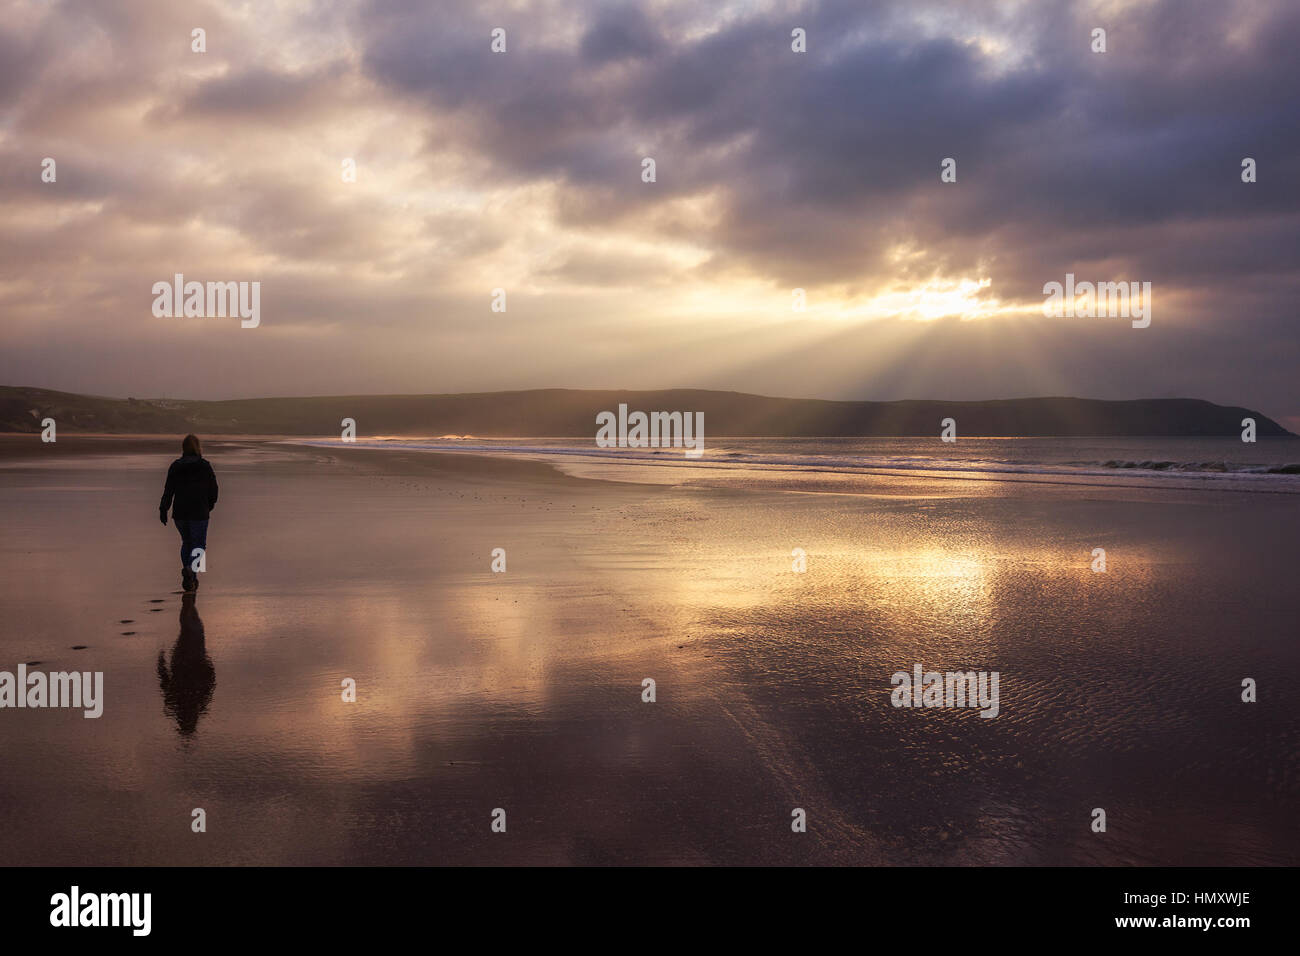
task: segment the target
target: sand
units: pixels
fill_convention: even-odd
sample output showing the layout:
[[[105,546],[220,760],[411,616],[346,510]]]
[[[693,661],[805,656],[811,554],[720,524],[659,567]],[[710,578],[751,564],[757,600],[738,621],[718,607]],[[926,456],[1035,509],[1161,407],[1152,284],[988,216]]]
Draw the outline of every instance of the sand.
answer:
[[[206,446],[223,488],[209,534],[208,568],[195,602],[181,602],[176,530],[159,525],[155,508],[175,441],[59,438],[57,453],[18,436],[0,438],[0,668],[103,670],[106,702],[100,720],[58,710],[0,710],[0,864],[411,864],[716,863],[1295,865],[1297,768],[1296,509],[1292,496],[898,478],[727,483],[590,480],[533,461],[231,441]],[[1001,712],[892,708],[890,676],[919,662],[927,669],[998,670]],[[1239,701],[1244,677],[1258,680],[1259,703]],[[1095,547],[1107,549],[1107,573],[1089,570]],[[1095,807],[1107,810],[1107,833],[1089,830]],[[807,811],[807,833],[791,832],[793,809]],[[491,572],[493,548],[506,549],[506,573]],[[206,833],[191,832],[193,809],[206,811]],[[792,549],[807,552],[807,572],[792,571]],[[491,832],[494,809],[506,810],[506,833]],[[341,700],[343,679],[356,680],[356,703]],[[656,702],[642,702],[644,678],[655,680]]]

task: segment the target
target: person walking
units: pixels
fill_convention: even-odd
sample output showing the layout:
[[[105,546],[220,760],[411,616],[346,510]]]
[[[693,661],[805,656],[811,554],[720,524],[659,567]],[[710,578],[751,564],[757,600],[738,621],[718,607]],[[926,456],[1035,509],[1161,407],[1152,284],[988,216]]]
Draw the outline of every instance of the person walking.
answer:
[[[187,434],[182,441],[182,457],[172,462],[168,470],[159,509],[159,516],[163,525],[167,524],[169,506],[172,511],[172,518],[181,536],[182,586],[184,593],[194,593],[198,587],[198,578],[194,568],[196,564],[202,568],[210,513],[218,500],[218,484],[210,463],[202,457],[201,442],[195,434]]]

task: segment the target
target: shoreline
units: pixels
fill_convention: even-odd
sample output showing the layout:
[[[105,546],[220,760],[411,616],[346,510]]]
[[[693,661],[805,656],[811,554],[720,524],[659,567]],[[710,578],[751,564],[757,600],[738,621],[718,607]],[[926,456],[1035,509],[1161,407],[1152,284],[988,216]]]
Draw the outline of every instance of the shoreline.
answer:
[[[669,455],[627,455],[580,449],[560,449],[412,444],[403,438],[390,445],[374,442],[352,444],[335,441],[285,440],[283,444],[354,452],[366,449],[392,454],[401,452],[450,456],[464,456],[544,462],[572,477],[632,483],[723,488],[753,486],[815,493],[867,495],[873,492],[853,487],[874,480],[881,483],[932,482],[994,482],[1012,484],[1064,485],[1102,489],[1208,491],[1268,494],[1300,494],[1300,476],[1286,473],[1212,472],[1192,474],[1176,471],[1131,469],[1062,471],[1028,467],[1018,470],[972,462],[966,467],[947,467],[867,465],[851,461],[816,463],[685,459]],[[837,490],[799,488],[811,479],[813,484],[839,480]]]
[[[436,459],[444,472],[561,475],[576,481],[597,481],[628,485],[776,491],[865,497],[928,494],[979,494],[968,489],[977,486],[1039,486],[1049,495],[1070,488],[1134,495],[1177,492],[1276,495],[1300,494],[1300,476],[1287,473],[1144,471],[1140,469],[1086,470],[1043,470],[1030,465],[1017,470],[970,461],[967,468],[937,461],[938,469],[915,464],[891,467],[847,461],[799,462],[737,461],[730,457],[698,460],[656,455],[624,455],[592,449],[438,444],[404,438],[346,443],[339,440],[276,436],[211,437],[205,441],[209,450],[246,451],[257,447],[343,455],[359,462],[368,454],[413,461]],[[175,437],[95,435],[70,435],[46,446],[35,436],[0,433],[0,468],[17,467],[44,459],[58,460],[144,454],[170,455],[176,451]],[[456,465],[458,458],[517,465]]]

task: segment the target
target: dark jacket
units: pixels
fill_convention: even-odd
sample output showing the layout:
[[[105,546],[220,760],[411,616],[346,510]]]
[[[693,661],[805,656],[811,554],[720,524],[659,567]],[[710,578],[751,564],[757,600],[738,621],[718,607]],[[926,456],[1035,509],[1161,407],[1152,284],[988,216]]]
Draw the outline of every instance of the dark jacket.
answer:
[[[218,500],[218,486],[212,467],[206,459],[198,456],[187,455],[175,460],[169,467],[164,490],[160,503],[160,515],[165,518],[168,508],[174,504],[171,517],[180,520],[205,520]]]

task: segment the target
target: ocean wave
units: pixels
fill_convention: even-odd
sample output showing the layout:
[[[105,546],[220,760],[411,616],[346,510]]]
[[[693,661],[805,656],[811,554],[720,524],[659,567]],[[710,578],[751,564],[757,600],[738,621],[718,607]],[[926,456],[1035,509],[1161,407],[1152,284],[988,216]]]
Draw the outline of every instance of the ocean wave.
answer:
[[[575,458],[623,461],[647,466],[728,469],[758,468],[856,474],[861,473],[922,472],[955,477],[961,475],[1018,475],[1028,479],[1068,479],[1118,477],[1116,472],[1157,481],[1174,477],[1197,481],[1233,480],[1261,487],[1274,486],[1291,492],[1300,488],[1300,463],[1257,464],[1232,463],[1221,460],[1179,461],[1168,459],[1110,459],[1091,461],[1040,462],[988,457],[946,457],[883,455],[847,455],[736,451],[724,447],[706,451],[702,458],[686,458],[680,449],[629,449],[550,445],[503,441],[490,444],[392,439],[350,442],[353,448],[397,448],[401,450],[554,459]],[[335,448],[339,441],[294,440],[290,443]]]
[[[1109,460],[1101,463],[1090,463],[1086,462],[1072,463],[1084,466],[1094,464],[1110,469],[1131,469],[1153,471],[1170,471],[1183,473],[1260,474],[1279,475],[1291,475],[1300,474],[1300,463],[1292,463],[1272,465],[1240,464],[1216,461],[1182,462],[1146,460],[1142,461],[1122,460]]]

